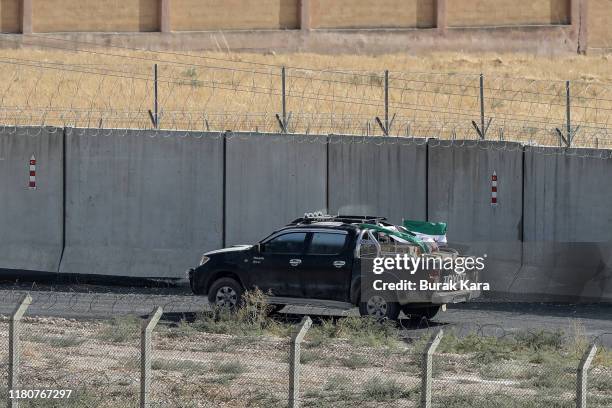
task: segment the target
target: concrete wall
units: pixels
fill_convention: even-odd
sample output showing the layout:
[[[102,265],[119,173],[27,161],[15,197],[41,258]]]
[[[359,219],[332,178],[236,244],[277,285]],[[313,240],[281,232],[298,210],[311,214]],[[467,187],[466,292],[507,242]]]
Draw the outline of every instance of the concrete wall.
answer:
[[[427,219],[426,202],[427,190],[426,141],[421,139],[413,139],[409,141],[400,141],[396,138],[335,136],[331,136],[329,147],[329,208],[331,213],[349,214],[383,215],[393,222],[399,223],[404,219]]]
[[[448,12],[448,27],[468,27],[514,25],[531,25],[570,24],[570,0],[542,0],[536,1],[528,0],[450,0],[447,2]]]
[[[260,135],[234,134],[226,142],[226,245],[255,243],[273,231],[307,212],[325,210],[327,206],[327,152],[326,137],[288,135]]]
[[[19,128],[2,128],[0,135],[0,268],[22,270],[47,271],[57,271],[59,264],[62,248],[63,204],[63,129]],[[33,153],[37,161],[36,171],[37,190],[29,190],[29,169],[30,159]]]
[[[449,29],[445,35],[435,30],[403,30],[391,29],[369,30],[356,29],[352,30],[256,30],[157,33],[142,33],[138,35],[131,33],[54,33],[52,37],[67,41],[75,41],[95,43],[105,46],[142,48],[159,51],[216,51],[229,49],[235,52],[251,52],[302,53],[377,55],[389,53],[409,53],[419,55],[427,55],[433,52],[489,52],[493,53],[514,52],[521,52],[547,56],[562,54],[575,54],[578,47],[577,35],[570,26],[540,26],[536,27],[468,28]],[[0,48],[33,48],[31,38],[18,35],[9,35],[6,41],[0,43]]]
[[[552,55],[590,50],[594,52],[612,50],[612,34],[607,18],[612,12],[612,0],[385,0],[374,2],[362,0],[116,0],[103,2],[96,0],[32,0],[33,8],[21,6],[27,0],[0,0],[0,31],[8,33],[55,32],[61,39],[100,43],[106,45],[178,51],[222,50],[261,52],[361,53],[374,54],[401,52],[424,53],[453,51],[464,52],[523,52]],[[2,48],[22,47],[21,35],[0,44]]]
[[[461,141],[457,143],[431,141],[429,147],[428,174],[428,213],[430,221],[446,221],[448,225],[448,239],[450,244],[459,248],[465,253],[475,256],[487,255],[486,268],[481,281],[489,282],[493,290],[503,292],[511,285],[521,266],[523,153],[521,145],[516,143]],[[498,179],[498,206],[491,206],[492,176],[495,171]]]
[[[612,17],[612,0],[588,0],[588,17],[584,23],[586,23],[588,28],[588,38],[590,47],[612,49],[612,24],[610,24],[610,20]]]
[[[430,28],[436,26],[435,0],[380,0],[375,2],[368,0],[311,0],[311,20],[312,28]]]
[[[173,0],[171,4],[171,28],[176,31],[228,30],[261,29],[294,29],[300,27],[299,0]]]
[[[522,273],[511,289],[515,292],[527,293],[540,292],[562,296],[580,295],[587,300],[606,298],[612,301],[612,236],[611,232],[612,218],[612,191],[609,180],[612,169],[612,161],[580,156],[598,156],[602,153],[593,149],[572,150],[572,156],[558,148],[537,148],[527,147],[525,153],[525,196],[524,265]]]
[[[21,31],[21,15],[20,10],[21,0],[0,0],[0,32],[5,33],[17,33]]]
[[[188,267],[195,265],[202,252],[239,243],[253,243],[305,212],[328,209],[332,212],[387,215],[394,223],[409,218],[448,222],[448,241],[467,255],[488,256],[482,280],[490,283],[497,295],[532,296],[540,300],[578,297],[586,301],[612,300],[612,189],[609,185],[612,161],[590,157],[609,156],[609,151],[572,149],[523,147],[517,143],[461,141],[449,142],[430,140],[426,147],[422,140],[373,137],[228,134],[111,130],[65,130],[30,128],[1,130],[0,136],[0,268],[86,274],[180,278]],[[30,155],[37,158],[37,191],[27,189]],[[494,171],[498,179],[498,205],[491,206],[491,177]]]
[[[66,207],[66,248],[60,271],[67,273],[118,274],[125,276],[183,278],[186,270],[196,264],[202,252],[222,247],[223,179],[223,143],[220,136],[195,133],[140,131],[101,131],[76,129],[67,132]]]
[[[159,0],[108,0],[104,1],[94,0],[33,0],[32,26],[33,32],[92,31],[127,31],[136,32],[157,31],[159,26]]]

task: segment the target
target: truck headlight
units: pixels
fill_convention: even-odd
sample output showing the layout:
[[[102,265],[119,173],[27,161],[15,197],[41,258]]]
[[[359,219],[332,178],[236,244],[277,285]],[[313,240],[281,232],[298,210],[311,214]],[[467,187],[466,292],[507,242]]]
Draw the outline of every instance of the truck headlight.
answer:
[[[204,255],[203,255],[200,262],[200,266],[201,266],[207,263],[210,259],[210,258]]]

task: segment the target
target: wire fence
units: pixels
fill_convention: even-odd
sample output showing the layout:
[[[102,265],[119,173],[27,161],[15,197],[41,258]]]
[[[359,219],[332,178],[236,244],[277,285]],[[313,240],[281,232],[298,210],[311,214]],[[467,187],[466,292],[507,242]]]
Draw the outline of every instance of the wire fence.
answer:
[[[166,52],[154,52],[117,47],[106,48],[89,43],[75,42],[43,36],[27,37],[26,43],[43,49],[74,51],[92,59],[92,63],[70,63],[5,56],[0,59],[0,123],[15,126],[31,125],[66,127],[156,129],[169,130],[275,132],[314,134],[382,135],[447,139],[477,139],[519,141],[527,144],[569,147],[612,147],[612,85],[585,81],[557,81],[455,73],[339,71],[277,66],[243,61],[238,57],[218,58]]]
[[[17,349],[8,346],[10,314],[0,318],[1,389],[8,402],[27,407],[52,406],[73,407],[287,407],[551,407],[608,407],[612,397],[612,352],[605,348],[607,333],[591,340],[578,330],[570,334],[538,328],[508,331],[497,325],[466,324],[447,327],[423,320],[410,329],[421,329],[417,336],[401,336],[402,325],[357,317],[329,318],[314,315],[313,320],[272,314],[251,302],[233,315],[194,306],[195,316],[175,318],[172,312],[163,311],[165,318],[158,324],[150,319],[155,313],[140,313],[146,306],[134,303],[132,312],[108,313],[107,304],[99,303],[93,307],[108,314],[102,319],[61,317],[80,311],[67,309],[62,302],[50,303],[35,291],[35,296],[22,319],[13,319],[19,329]],[[13,394],[24,398],[10,399],[7,375],[17,375]],[[16,351],[20,357],[16,372],[9,369],[8,356]],[[36,317],[34,312],[46,307],[48,312],[57,309],[56,317]],[[143,341],[146,327],[150,327],[150,343]],[[12,309],[25,300],[22,293]],[[92,296],[74,294],[81,301]],[[584,399],[578,397],[583,380]],[[63,391],[55,397],[49,393]]]

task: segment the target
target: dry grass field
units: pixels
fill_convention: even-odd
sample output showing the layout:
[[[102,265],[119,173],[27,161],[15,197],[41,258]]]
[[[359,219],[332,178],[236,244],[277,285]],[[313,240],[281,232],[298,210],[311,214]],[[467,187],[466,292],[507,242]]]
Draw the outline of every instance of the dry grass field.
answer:
[[[367,56],[341,55],[336,56],[303,54],[275,55],[221,53],[157,53],[68,43],[41,38],[36,49],[2,50],[0,61],[0,117],[2,123],[117,128],[152,128],[148,112],[154,106],[153,65],[158,62],[160,129],[188,130],[279,131],[276,114],[281,112],[281,66],[286,66],[286,103],[289,120],[289,131],[303,133],[342,133],[375,135],[382,133],[374,118],[384,116],[384,70],[389,69],[389,116],[392,121],[390,135],[473,139],[477,137],[471,122],[480,123],[479,73],[484,73],[484,104],[486,123],[491,119],[488,138],[521,141],[550,145],[559,144],[553,128],[566,126],[566,80],[571,80],[571,114],[576,146],[612,147],[612,56],[568,56],[540,57],[516,54],[498,55],[433,54],[425,57],[402,55]]]

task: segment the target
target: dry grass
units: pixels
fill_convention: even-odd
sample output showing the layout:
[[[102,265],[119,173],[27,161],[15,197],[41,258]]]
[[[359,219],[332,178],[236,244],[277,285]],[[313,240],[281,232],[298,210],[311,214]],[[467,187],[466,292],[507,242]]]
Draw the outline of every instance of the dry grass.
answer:
[[[383,114],[383,70],[391,69],[390,116],[396,115],[391,134],[401,135],[476,138],[470,121],[479,121],[478,73],[485,73],[485,111],[492,119],[489,138],[499,138],[502,127],[504,139],[556,145],[553,128],[562,126],[565,120],[565,79],[572,80],[572,114],[574,125],[581,124],[576,141],[577,145],[608,147],[608,135],[612,114],[612,71],[609,56],[570,56],[538,57],[518,54],[469,56],[464,54],[434,54],[427,56],[392,55],[376,56],[291,54],[287,55],[201,53],[182,55],[108,49],[73,51],[24,49],[1,51],[4,64],[0,64],[1,121],[11,124],[47,124],[63,126],[151,128],[147,110],[153,107],[152,64],[159,61],[161,127],[168,129],[203,130],[245,130],[278,131],[275,115],[281,110],[280,96],[281,84],[279,65],[287,65],[287,111],[292,112],[290,130],[296,132],[322,133],[381,134],[373,118]],[[66,43],[50,43],[55,47],[66,47]]]

